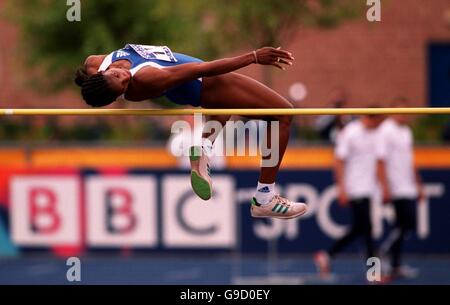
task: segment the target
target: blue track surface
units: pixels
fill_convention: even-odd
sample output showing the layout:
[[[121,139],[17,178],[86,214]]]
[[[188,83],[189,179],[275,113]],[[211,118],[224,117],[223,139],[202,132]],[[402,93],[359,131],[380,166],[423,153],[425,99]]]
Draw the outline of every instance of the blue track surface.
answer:
[[[188,257],[182,257],[164,258],[160,257],[132,257],[128,258],[94,257],[82,257],[81,276],[82,280],[81,284],[193,284],[271,283],[312,284],[366,284],[365,277],[366,269],[361,259],[354,257],[346,257],[335,260],[333,264],[333,279],[325,281],[315,274],[315,269],[310,257],[301,257],[279,258],[276,263],[270,263],[263,257],[242,258],[238,260],[227,257],[199,258]],[[66,279],[67,267],[64,260],[45,258],[0,259],[0,284],[71,284]],[[450,285],[450,257],[423,257],[408,257],[405,263],[419,269],[420,273],[416,278],[407,280],[398,280],[393,284],[445,284]],[[278,278],[276,282],[270,281],[274,277]],[[271,277],[267,277],[270,271]]]

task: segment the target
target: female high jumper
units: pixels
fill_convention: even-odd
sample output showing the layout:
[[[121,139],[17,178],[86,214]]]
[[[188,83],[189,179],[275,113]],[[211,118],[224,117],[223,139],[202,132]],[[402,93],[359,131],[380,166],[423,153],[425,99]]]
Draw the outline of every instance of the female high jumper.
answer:
[[[114,51],[108,55],[92,55],[86,59],[83,67],[77,71],[75,81],[81,88],[82,95],[87,104],[93,107],[102,107],[112,103],[121,96],[130,101],[142,101],[161,96],[165,96],[177,104],[206,108],[293,108],[292,104],[276,92],[253,79],[234,72],[252,64],[271,65],[284,70],[286,65],[292,65],[294,58],[291,53],[280,48],[265,47],[239,56],[206,62],[186,55],[173,52],[167,47],[127,44],[124,48]],[[307,211],[307,206],[303,203],[291,201],[275,193],[275,180],[288,143],[292,116],[266,115],[252,118],[279,122],[279,135],[278,162],[274,167],[262,166],[254,197],[251,206],[251,216],[256,217],[272,217],[284,219],[299,217]],[[212,195],[212,186],[209,170],[209,158],[206,152],[213,142],[204,133],[201,146],[191,147],[191,182],[193,190],[201,199],[208,200]],[[230,114],[210,117],[224,125],[230,118]],[[267,141],[270,145],[272,129],[268,128]],[[271,157],[265,155],[264,159]]]

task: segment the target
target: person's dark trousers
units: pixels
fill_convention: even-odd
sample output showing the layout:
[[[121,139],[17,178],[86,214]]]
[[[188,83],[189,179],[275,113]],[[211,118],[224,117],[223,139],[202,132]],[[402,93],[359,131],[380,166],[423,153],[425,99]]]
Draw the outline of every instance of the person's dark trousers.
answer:
[[[374,257],[374,249],[372,235],[372,229],[370,213],[370,198],[359,198],[350,200],[349,204],[352,214],[352,221],[351,228],[347,234],[339,240],[332,246],[328,252],[331,258],[332,257],[342,250],[346,246],[359,236],[363,237],[366,245],[367,257]]]
[[[391,264],[393,269],[398,268],[401,264],[401,258],[403,242],[405,238],[405,236],[416,228],[416,199],[411,199],[404,198],[392,200],[392,203],[394,206],[396,217],[395,225],[393,229],[395,236],[394,240],[388,252],[391,254]]]

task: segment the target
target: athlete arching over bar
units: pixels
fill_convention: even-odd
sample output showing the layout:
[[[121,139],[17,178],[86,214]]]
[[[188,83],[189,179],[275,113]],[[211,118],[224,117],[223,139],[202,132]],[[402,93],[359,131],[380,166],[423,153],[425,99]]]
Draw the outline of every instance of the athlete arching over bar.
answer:
[[[276,92],[253,79],[234,72],[239,69],[252,64],[271,65],[284,70],[285,65],[292,65],[294,58],[291,53],[280,48],[265,47],[244,55],[207,62],[186,55],[173,52],[167,47],[128,44],[123,48],[106,55],[92,55],[86,59],[83,67],[77,71],[75,82],[80,86],[83,99],[92,107],[101,107],[112,103],[121,96],[130,101],[141,101],[165,95],[175,103],[207,108],[293,108],[292,104]],[[251,207],[252,217],[273,217],[285,219],[293,218],[303,215],[308,208],[304,203],[290,201],[276,194],[274,188],[277,173],[288,143],[290,127],[292,116],[263,116],[254,118],[269,121],[278,121],[280,125],[279,142],[279,162],[273,167],[261,167],[260,176]],[[212,144],[205,134],[202,147],[198,146],[191,147],[191,183],[194,191],[201,199],[208,200],[212,194],[212,186],[209,170],[207,151]],[[222,126],[229,120],[231,116],[215,116],[210,118],[221,122]],[[270,124],[268,124],[267,140],[270,147]]]

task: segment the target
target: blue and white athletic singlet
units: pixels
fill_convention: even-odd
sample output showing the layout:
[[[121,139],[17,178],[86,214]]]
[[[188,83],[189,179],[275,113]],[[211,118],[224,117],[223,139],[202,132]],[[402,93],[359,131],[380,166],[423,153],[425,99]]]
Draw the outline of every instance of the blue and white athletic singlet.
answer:
[[[143,45],[127,44],[124,48],[114,51],[105,58],[98,71],[100,72],[104,71],[114,62],[121,60],[127,60],[131,63],[131,67],[130,71],[133,76],[143,67],[150,66],[160,69],[164,69],[164,68],[192,62],[202,62],[201,60],[183,54],[173,53],[167,46],[151,46]],[[202,79],[198,79],[178,86],[174,88],[167,90],[164,95],[172,101],[178,104],[183,105],[188,104],[194,106],[199,106],[200,102],[202,82]]]

